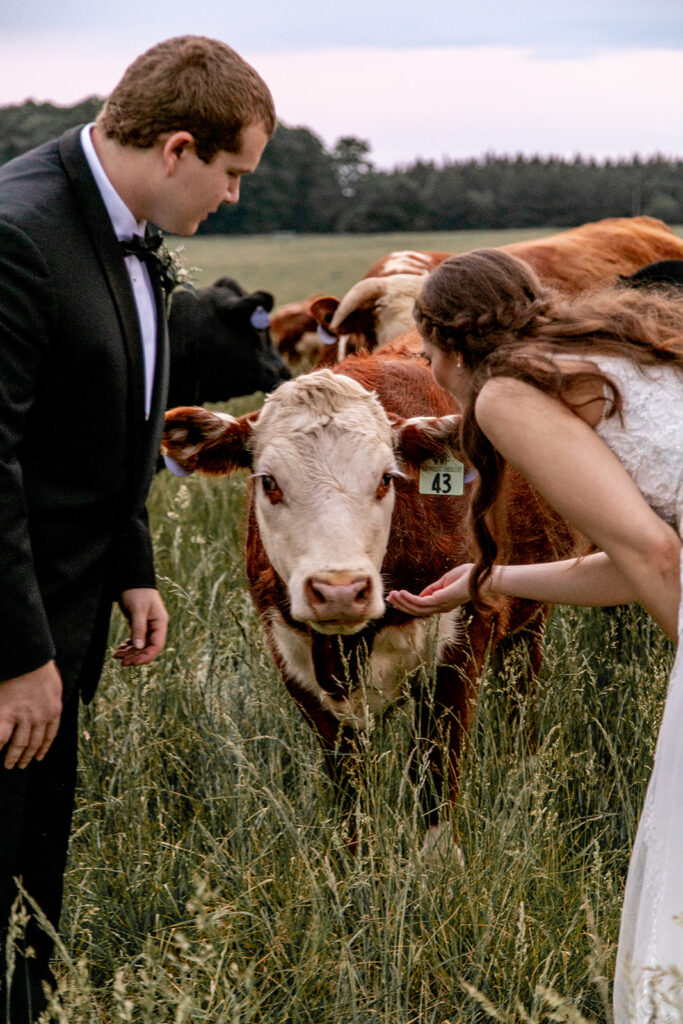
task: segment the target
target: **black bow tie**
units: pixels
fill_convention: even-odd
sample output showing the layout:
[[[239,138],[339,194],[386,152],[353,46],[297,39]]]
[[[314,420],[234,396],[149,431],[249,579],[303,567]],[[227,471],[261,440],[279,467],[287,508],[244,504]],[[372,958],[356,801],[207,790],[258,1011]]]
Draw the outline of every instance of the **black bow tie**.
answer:
[[[147,236],[134,235],[129,239],[119,240],[119,245],[125,257],[126,256],[133,255],[144,261],[157,260],[157,252],[163,241],[163,237],[161,233],[146,235]]]

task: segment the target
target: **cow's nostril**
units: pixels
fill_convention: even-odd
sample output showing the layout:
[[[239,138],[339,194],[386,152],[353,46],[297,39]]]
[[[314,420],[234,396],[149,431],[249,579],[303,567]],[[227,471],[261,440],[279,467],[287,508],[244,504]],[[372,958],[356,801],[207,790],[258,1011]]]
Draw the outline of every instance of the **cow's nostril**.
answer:
[[[325,597],[318,587],[314,583],[311,579],[306,581],[305,587],[306,597],[309,602],[314,606],[325,603]]]
[[[316,615],[330,619],[357,616],[366,612],[372,596],[372,579],[366,575],[351,577],[347,574],[330,575],[329,577],[313,576],[307,579],[304,587],[306,599]]]

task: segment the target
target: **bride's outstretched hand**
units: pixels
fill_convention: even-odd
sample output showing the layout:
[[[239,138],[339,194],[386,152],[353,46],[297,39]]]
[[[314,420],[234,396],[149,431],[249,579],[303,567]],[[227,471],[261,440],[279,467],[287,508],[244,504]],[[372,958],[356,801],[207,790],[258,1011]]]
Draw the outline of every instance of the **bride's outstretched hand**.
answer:
[[[397,609],[413,616],[427,616],[437,613],[442,613],[453,609],[469,600],[469,578],[472,567],[472,563],[465,563],[445,573],[441,578],[424,588],[418,596],[406,590],[390,591],[386,600]]]

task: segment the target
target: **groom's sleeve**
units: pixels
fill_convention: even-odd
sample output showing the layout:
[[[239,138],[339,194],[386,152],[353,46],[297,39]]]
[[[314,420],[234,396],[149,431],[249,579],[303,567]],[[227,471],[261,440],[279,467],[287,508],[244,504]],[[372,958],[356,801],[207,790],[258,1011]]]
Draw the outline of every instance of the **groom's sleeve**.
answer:
[[[55,647],[37,581],[30,539],[20,454],[28,414],[34,399],[48,344],[48,329],[54,298],[48,270],[31,240],[16,227],[0,221],[0,681],[37,669],[55,656]]]
[[[123,534],[119,555],[115,599],[118,599],[124,590],[135,588],[157,588],[154,564],[153,549],[146,507],[138,516],[129,521]]]

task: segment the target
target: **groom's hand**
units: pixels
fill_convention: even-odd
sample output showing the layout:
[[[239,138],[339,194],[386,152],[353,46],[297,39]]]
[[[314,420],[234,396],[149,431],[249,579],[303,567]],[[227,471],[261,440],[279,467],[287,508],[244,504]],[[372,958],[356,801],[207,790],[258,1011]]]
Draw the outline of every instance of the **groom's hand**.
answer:
[[[0,682],[0,751],[6,746],[4,768],[11,769],[15,767],[24,768],[34,759],[42,761],[58,731],[62,707],[62,679],[54,661],[50,661],[34,671]]]
[[[123,591],[120,601],[120,607],[130,624],[130,636],[113,654],[124,666],[143,665],[152,661],[164,646],[167,631],[168,615],[158,590],[151,588],[136,588]]]

